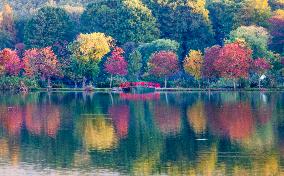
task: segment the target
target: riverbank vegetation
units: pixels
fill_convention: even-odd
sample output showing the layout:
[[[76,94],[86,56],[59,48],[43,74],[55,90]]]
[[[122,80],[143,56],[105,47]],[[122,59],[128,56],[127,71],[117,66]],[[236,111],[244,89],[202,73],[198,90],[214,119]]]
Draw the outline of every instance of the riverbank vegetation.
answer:
[[[220,87],[224,88],[231,87],[249,88],[260,87],[284,87],[284,3],[279,0],[235,0],[183,0],[179,1],[163,0],[128,0],[80,1],[66,0],[54,1],[41,0],[34,4],[32,0],[27,2],[11,0],[3,3],[0,18],[0,89],[16,89],[22,86],[33,87],[53,87],[58,88],[83,87],[90,85],[97,87],[109,87],[116,86],[123,82],[149,81],[163,83],[165,87]]]

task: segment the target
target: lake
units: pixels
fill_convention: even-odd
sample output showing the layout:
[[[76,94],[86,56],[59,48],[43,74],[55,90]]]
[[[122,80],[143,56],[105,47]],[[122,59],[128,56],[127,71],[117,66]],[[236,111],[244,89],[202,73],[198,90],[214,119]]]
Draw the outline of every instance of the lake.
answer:
[[[284,92],[216,92],[166,93],[138,94],[112,93],[52,92],[33,92],[28,94],[0,93],[0,175],[158,175],[284,175]]]

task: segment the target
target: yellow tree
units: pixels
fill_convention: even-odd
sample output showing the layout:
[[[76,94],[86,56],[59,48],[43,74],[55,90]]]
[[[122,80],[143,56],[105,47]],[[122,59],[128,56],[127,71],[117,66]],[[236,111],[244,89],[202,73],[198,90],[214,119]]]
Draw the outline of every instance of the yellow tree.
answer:
[[[7,3],[4,3],[3,8],[1,14],[0,21],[1,19],[1,29],[8,32],[14,37],[15,33],[14,19],[14,15],[12,7]]]
[[[201,75],[201,71],[204,60],[201,51],[197,50],[190,50],[189,54],[186,57],[183,64],[185,72],[192,75],[198,82],[199,87],[200,89],[201,83],[200,85]]]
[[[109,53],[113,44],[113,40],[111,36],[107,36],[103,33],[92,33],[90,34],[80,34],[72,47],[73,53],[76,57],[77,58],[86,61],[92,60],[95,61],[100,61],[104,55],[105,56],[108,52]]]
[[[86,81],[90,80],[94,81],[94,78],[96,78],[99,72],[99,67],[98,65],[101,60],[106,54],[110,52],[112,47],[113,47],[113,41],[112,37],[108,36],[107,36],[103,33],[92,33],[90,34],[80,34],[77,38],[77,39],[73,44],[71,47],[72,55],[72,57],[77,59],[79,64],[78,68],[74,68],[81,74],[79,75],[83,75],[83,87],[85,87]]]
[[[265,24],[265,21],[270,17],[271,13],[271,8],[268,1],[270,0],[246,0],[246,5],[249,13],[251,13],[247,15],[250,16],[251,20],[252,20],[257,24],[262,25],[260,24]]]

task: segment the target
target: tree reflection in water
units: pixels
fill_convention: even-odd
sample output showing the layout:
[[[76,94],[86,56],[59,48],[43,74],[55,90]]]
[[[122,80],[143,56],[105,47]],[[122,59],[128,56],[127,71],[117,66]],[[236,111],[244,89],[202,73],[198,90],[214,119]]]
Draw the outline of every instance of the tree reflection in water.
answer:
[[[128,134],[128,130],[130,111],[128,106],[126,105],[115,105],[111,107],[110,107],[108,111],[109,114],[111,119],[112,119],[119,138],[125,138]]]
[[[156,103],[154,107],[154,118],[157,125],[161,132],[165,135],[175,135],[179,133],[180,132],[181,124],[181,119],[180,121],[181,115],[180,110],[178,107],[170,105],[164,104]]]
[[[97,116],[88,115],[84,117],[83,117],[81,126],[83,135],[83,140],[87,150],[109,150],[114,149],[117,143],[117,138],[113,125],[110,120],[105,117],[101,115]]]
[[[0,96],[0,156],[1,164],[25,168],[28,164],[35,168],[40,166],[40,171],[50,168],[63,173],[67,170],[78,171],[82,173],[90,173],[99,169],[105,174],[118,173],[125,175],[274,175],[283,175],[283,144],[284,138],[282,113],[284,105],[283,101],[283,93],[265,93],[265,100],[257,93],[223,93],[213,92],[209,95],[205,93],[178,93],[174,94],[168,93],[166,98],[162,94],[156,99],[139,98],[131,99],[122,97],[118,94],[112,94],[112,98],[107,94],[99,93],[89,94],[84,98],[83,94],[78,92],[75,97],[73,93],[52,93],[48,95],[44,93],[28,94],[24,96],[18,96],[4,95]],[[196,140],[202,135],[204,141]]]
[[[192,127],[195,133],[197,134],[201,134],[205,132],[207,125],[207,118],[205,113],[205,109],[204,105],[202,101],[197,101],[192,107],[188,107],[187,112],[187,117],[188,121]]]

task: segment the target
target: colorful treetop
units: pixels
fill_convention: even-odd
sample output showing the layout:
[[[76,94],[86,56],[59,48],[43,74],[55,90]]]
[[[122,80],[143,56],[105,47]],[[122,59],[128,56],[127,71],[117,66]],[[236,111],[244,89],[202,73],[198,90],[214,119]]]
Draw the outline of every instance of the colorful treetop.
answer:
[[[206,78],[214,77],[218,75],[218,73],[214,66],[214,63],[217,59],[219,55],[220,49],[221,51],[221,46],[217,45],[215,45],[210,48],[207,48],[205,51],[204,61],[202,69],[202,73],[203,77],[208,77]]]
[[[189,54],[186,57],[184,61],[184,68],[186,72],[194,76],[197,80],[201,79],[201,71],[203,63],[204,62],[203,57],[201,51],[194,50],[190,50]]]
[[[36,49],[25,50],[23,61],[25,73],[26,75],[31,77],[34,76],[40,76],[44,78],[47,78],[51,76],[55,76],[59,75],[58,65],[58,61],[56,56],[52,50],[51,47],[46,47],[48,48]]]
[[[170,51],[160,51],[160,52],[153,54],[149,62],[150,74],[152,74],[159,77],[165,77],[170,76],[178,72],[179,68],[178,63],[178,59],[176,54]]]
[[[74,48],[73,54],[79,59],[87,61],[92,60],[96,61],[100,61],[101,60],[103,56],[110,52],[111,48],[113,45],[113,41],[112,37],[107,36],[103,33],[92,33],[90,34],[80,34],[75,42],[73,46],[73,50]]]
[[[268,70],[272,67],[271,66],[270,64],[266,59],[262,58],[259,58],[253,61],[253,69],[259,74],[263,74]]]
[[[123,76],[127,74],[128,73],[127,68],[127,63],[124,58],[123,56],[124,52],[122,48],[116,47],[112,52],[110,57],[108,57],[108,58],[104,65],[105,67],[105,71],[111,74],[115,75],[119,75]]]
[[[237,41],[237,42],[227,44],[221,49],[218,57],[214,64],[214,66],[221,76],[227,78],[232,79],[243,78],[247,78],[250,67],[252,60],[251,56],[253,52],[242,43]]]
[[[20,70],[22,69],[22,65],[19,57],[18,56],[16,51],[9,49],[6,48],[1,51],[0,52],[0,74],[4,74],[13,75],[15,76],[19,74]]]

